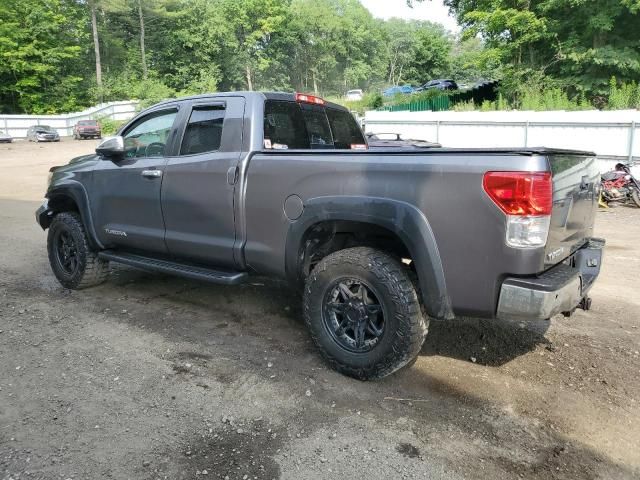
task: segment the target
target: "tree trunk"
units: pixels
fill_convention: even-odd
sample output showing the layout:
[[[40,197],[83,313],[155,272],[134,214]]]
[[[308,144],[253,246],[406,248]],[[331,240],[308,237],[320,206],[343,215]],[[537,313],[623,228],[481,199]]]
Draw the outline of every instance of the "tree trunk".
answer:
[[[318,89],[319,91],[316,75],[315,69],[314,71],[312,71],[313,86],[315,95],[318,95]]]
[[[143,13],[142,6],[142,0],[138,0],[138,9],[140,25],[140,39],[141,57],[141,61],[143,73],[143,78],[147,79],[148,75],[148,71],[147,66],[145,48],[145,26]]]
[[[388,82],[392,84],[395,84],[395,72],[397,64],[398,52],[397,50],[394,50],[390,65],[390,70],[389,75]]]
[[[99,39],[97,26],[96,11],[96,6],[94,1],[90,1],[89,4],[91,14],[91,18],[93,38],[95,54],[96,72],[96,79],[97,85],[100,89],[102,86],[102,69],[100,53]]]
[[[246,74],[247,86],[249,91],[253,91],[252,73],[250,67],[247,63],[246,68]]]

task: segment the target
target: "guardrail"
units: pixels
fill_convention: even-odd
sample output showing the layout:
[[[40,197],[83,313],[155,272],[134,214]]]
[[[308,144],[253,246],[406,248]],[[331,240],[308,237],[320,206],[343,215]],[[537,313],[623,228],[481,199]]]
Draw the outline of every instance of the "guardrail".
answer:
[[[57,115],[4,115],[0,114],[0,130],[10,135],[15,138],[24,138],[29,127],[36,125],[47,125],[57,130],[61,136],[72,136],[73,127],[79,120],[92,119],[109,118],[116,121],[127,120],[134,116],[138,109],[139,101],[131,101],[124,101],[104,103],[80,112]]]

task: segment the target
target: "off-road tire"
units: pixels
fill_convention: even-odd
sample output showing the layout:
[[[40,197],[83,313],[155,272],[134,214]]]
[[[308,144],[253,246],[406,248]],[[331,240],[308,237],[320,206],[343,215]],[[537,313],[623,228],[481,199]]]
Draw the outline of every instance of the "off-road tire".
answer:
[[[391,374],[402,368],[413,364],[423,345],[428,329],[428,317],[423,314],[416,287],[412,281],[408,268],[391,255],[369,247],[355,247],[332,253],[318,263],[306,280],[304,295],[304,317],[313,339],[324,358],[332,368],[346,375],[362,380],[378,379]],[[328,331],[323,318],[323,302],[331,284],[342,277],[358,278],[375,288],[379,294],[379,300],[385,312],[385,331],[378,344],[367,352],[357,353],[346,350]]]
[[[85,228],[78,213],[74,212],[63,212],[55,215],[48,230],[47,247],[50,265],[57,279],[65,288],[77,290],[99,285],[105,281],[109,274],[109,267],[108,262],[99,258],[97,253],[90,248]],[[72,273],[68,273],[61,265],[55,252],[56,236],[62,231],[68,232],[75,243],[77,254],[77,266]]]

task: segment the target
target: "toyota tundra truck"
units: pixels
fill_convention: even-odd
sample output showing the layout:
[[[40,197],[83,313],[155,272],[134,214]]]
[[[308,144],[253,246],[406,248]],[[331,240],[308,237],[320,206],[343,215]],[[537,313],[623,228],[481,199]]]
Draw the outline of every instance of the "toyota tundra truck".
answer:
[[[599,190],[599,173],[593,153],[540,148],[509,149],[397,148],[370,149],[359,126],[347,109],[310,94],[238,92],[204,95],[166,101],[143,111],[97,147],[95,154],[75,158],[67,165],[51,168],[45,203],[36,212],[37,223],[48,231],[47,246],[51,269],[64,288],[83,289],[106,281],[110,262],[226,285],[238,285],[254,275],[284,278],[301,293],[305,321],[318,350],[332,368],[359,379],[380,378],[412,363],[422,348],[430,319],[448,321],[459,315],[521,321],[544,319],[590,307],[589,292],[600,271],[604,240],[592,238]]]

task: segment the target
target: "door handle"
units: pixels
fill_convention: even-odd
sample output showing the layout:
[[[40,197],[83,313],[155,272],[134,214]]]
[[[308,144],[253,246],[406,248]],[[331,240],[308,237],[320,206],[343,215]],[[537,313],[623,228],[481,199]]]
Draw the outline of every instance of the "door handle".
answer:
[[[148,178],[158,178],[162,176],[162,171],[160,170],[154,169],[152,170],[143,170],[141,173],[142,176]]]
[[[233,185],[237,182],[239,170],[237,166],[233,167],[230,167],[227,172],[227,182],[229,185]]]

